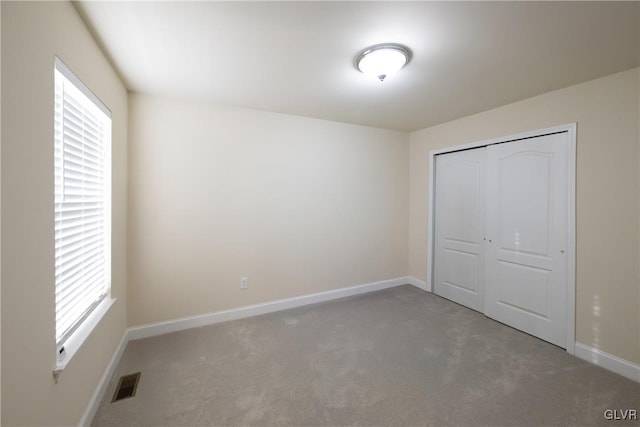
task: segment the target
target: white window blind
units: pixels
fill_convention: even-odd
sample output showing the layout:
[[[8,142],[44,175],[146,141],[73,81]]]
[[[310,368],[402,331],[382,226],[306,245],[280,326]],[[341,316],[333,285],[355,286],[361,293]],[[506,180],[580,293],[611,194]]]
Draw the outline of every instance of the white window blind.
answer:
[[[108,294],[110,289],[110,221],[110,173],[111,117],[110,112],[93,94],[60,60],[56,58],[55,69],[54,141],[55,205],[55,290],[56,346],[61,349],[64,343]]]

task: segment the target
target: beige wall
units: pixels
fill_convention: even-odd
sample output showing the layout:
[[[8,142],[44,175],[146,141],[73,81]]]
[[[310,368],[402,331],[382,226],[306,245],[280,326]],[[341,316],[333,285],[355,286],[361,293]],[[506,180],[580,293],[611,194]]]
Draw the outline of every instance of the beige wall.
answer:
[[[129,325],[137,325],[404,276],[407,272],[408,206],[408,134],[404,133],[272,113],[183,102],[148,96],[130,96],[129,171]],[[249,289],[241,290],[238,282],[243,275],[249,278]]]
[[[639,189],[640,181],[639,152],[639,91],[640,69],[635,69],[546,94],[472,116],[415,132],[410,135],[410,274],[424,281],[427,277],[426,267],[428,155],[430,150],[569,123],[577,121],[577,170],[576,207],[577,213],[576,340],[633,362],[640,363],[640,323],[638,318],[640,294],[639,265]]]
[[[1,366],[1,316],[1,296],[2,292],[1,279],[1,244],[0,246],[0,368]],[[2,41],[1,35],[2,31],[1,30],[2,26],[1,23],[2,21],[1,16],[2,6],[0,3],[0,83],[1,81],[1,62],[2,64],[1,57],[2,59],[1,50]],[[2,400],[1,395],[1,367],[0,370],[0,423],[2,418],[1,415]],[[0,154],[1,152],[1,133],[1,101],[0,104]],[[1,155],[0,157],[0,189],[1,187]],[[1,223],[1,196],[0,198],[0,225]],[[1,98],[1,83],[0,85],[0,100]],[[1,226],[0,228],[0,243],[1,241]]]
[[[2,2],[2,153],[1,177],[2,273],[2,390],[2,425],[72,425],[78,423],[126,327],[126,180],[127,92],[91,37],[70,3],[64,2],[21,3]],[[113,295],[117,301],[64,372],[58,384],[54,383],[52,373],[55,363],[54,309],[53,184],[53,103],[54,55],[58,55],[97,95],[112,110],[113,118]]]

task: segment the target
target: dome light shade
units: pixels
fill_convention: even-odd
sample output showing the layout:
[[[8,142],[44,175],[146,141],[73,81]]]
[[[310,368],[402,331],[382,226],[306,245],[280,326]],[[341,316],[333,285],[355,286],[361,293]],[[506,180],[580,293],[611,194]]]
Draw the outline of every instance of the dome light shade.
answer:
[[[366,49],[359,54],[356,60],[357,69],[366,75],[374,77],[382,81],[389,76],[396,73],[409,62],[410,56],[410,50],[404,46],[397,44],[379,44]]]

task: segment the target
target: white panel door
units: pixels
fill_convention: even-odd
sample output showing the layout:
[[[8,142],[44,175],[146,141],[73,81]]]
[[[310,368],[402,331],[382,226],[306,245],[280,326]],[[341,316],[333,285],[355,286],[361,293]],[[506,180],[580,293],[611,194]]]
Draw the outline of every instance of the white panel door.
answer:
[[[567,132],[518,141],[487,146],[486,239],[486,260],[485,315],[562,347],[566,346],[566,332],[568,212],[568,177],[567,173],[569,136]]]
[[[482,312],[484,303],[484,246],[483,242],[485,198],[485,159],[486,147],[438,155],[435,159],[436,176],[435,181],[435,230],[434,275],[435,293],[439,295],[471,308]]]

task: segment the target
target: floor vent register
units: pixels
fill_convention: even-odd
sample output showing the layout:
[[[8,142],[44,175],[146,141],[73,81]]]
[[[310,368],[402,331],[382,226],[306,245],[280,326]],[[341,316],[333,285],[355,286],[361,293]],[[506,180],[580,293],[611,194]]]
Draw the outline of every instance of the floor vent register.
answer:
[[[119,380],[118,385],[114,394],[112,401],[113,402],[133,397],[135,396],[136,391],[141,374],[142,373],[138,372],[133,374],[122,376]]]

